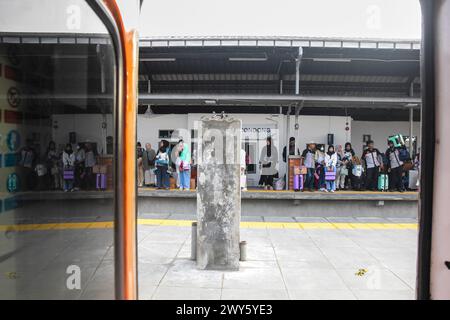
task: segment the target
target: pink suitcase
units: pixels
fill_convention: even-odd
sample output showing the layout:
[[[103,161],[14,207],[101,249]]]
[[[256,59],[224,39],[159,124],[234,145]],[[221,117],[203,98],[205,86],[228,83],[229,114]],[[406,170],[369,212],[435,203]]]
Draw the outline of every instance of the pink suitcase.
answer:
[[[106,190],[106,174],[104,174],[100,173],[96,175],[96,188],[99,190]]]

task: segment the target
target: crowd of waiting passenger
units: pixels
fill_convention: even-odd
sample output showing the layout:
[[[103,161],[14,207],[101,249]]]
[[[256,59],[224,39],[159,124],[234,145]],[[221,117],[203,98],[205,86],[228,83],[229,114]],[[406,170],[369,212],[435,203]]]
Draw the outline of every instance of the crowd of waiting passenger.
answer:
[[[160,141],[157,150],[153,149],[150,143],[147,143],[143,149],[140,142],[137,143],[138,186],[153,186],[159,189],[170,189],[170,176],[176,181],[176,186],[181,190],[189,190],[191,181],[191,154],[189,146],[181,137],[177,144],[171,149],[170,144],[167,140]]]
[[[336,149],[333,145],[329,145],[326,151],[324,146],[319,147],[313,142],[309,143],[301,154],[301,164],[294,169],[294,179],[298,179],[296,190],[333,192],[340,190],[374,191],[378,190],[387,191],[398,191],[402,192],[409,188],[409,171],[413,169],[418,170],[420,153],[417,153],[413,160],[404,143],[397,143],[395,139],[388,139],[386,152],[380,152],[371,140],[367,142],[362,154],[359,158],[352,147],[351,143],[347,142],[344,147],[338,145]],[[292,137],[289,149],[290,155],[300,154],[299,150],[295,151],[295,142]],[[274,181],[264,176],[259,182]],[[273,190],[274,184],[269,182],[265,187]],[[283,160],[286,161],[286,149],[283,153]],[[267,145],[271,144],[271,140],[267,138]]]
[[[27,191],[38,190],[62,190],[69,192],[80,190],[92,190],[96,189],[96,177],[94,168],[97,162],[95,153],[92,144],[88,143],[80,144],[76,144],[74,149],[71,143],[67,143],[63,150],[58,151],[55,142],[49,142],[47,149],[44,154],[39,154],[33,147],[31,141],[27,141],[26,146],[19,151],[17,160],[20,172],[24,178],[21,190]]]
[[[405,145],[392,139],[388,139],[386,152],[380,152],[374,145],[373,141],[368,140],[362,154],[359,158],[352,147],[351,143],[347,142],[344,147],[329,145],[327,149],[322,145],[318,146],[313,142],[309,143],[302,153],[295,149],[295,139],[291,137],[289,145],[289,155],[299,155],[301,160],[300,166],[294,168],[294,189],[300,191],[306,190],[311,191],[335,192],[337,190],[376,191],[374,190],[405,191],[410,183],[409,179],[409,170],[418,170],[419,162],[419,153],[412,159]],[[160,141],[156,151],[148,142],[143,149],[139,141],[137,145],[138,186],[147,186],[159,189],[169,189],[171,176],[176,182],[176,187],[182,190],[189,190],[191,178],[191,152],[187,143],[186,144],[181,137],[177,144],[171,149],[169,142],[165,140]],[[283,189],[287,176],[280,177],[277,169],[278,153],[276,147],[272,145],[272,139],[268,137],[260,155],[259,164],[261,174],[258,186],[267,190]],[[246,168],[250,161],[244,150],[241,151],[241,187],[246,190]],[[287,163],[286,146],[283,150],[283,161]]]

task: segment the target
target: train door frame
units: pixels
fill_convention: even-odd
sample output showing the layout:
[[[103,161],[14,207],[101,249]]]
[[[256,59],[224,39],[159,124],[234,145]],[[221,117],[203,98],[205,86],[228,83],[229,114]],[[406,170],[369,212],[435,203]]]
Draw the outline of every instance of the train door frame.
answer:
[[[123,15],[115,0],[85,0],[101,20],[109,32],[115,53],[116,80],[115,97],[115,129],[117,138],[114,143],[116,154],[114,200],[115,216],[114,227],[115,299],[133,300],[138,298],[137,277],[137,219],[136,152],[137,93],[138,63],[138,40],[137,27],[131,21],[132,14]],[[140,2],[135,0],[136,10],[140,9]],[[133,8],[132,2],[126,4]]]

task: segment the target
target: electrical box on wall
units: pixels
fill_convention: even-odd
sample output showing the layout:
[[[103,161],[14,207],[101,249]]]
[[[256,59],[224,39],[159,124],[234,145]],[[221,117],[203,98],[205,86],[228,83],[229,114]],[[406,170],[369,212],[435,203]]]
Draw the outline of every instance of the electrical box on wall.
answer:
[[[109,154],[113,154],[113,137],[111,136],[107,136],[106,139],[106,153]]]
[[[327,137],[327,144],[330,145],[334,145],[334,134],[328,134]]]
[[[75,144],[76,142],[76,132],[69,132],[69,141],[71,144]]]

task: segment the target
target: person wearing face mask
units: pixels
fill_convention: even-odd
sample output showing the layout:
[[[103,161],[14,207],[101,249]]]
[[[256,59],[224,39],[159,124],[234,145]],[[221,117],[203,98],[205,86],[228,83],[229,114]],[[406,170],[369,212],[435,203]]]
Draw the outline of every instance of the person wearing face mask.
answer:
[[[336,186],[335,187],[336,171],[336,167],[338,159],[337,154],[334,149],[334,146],[330,145],[326,154],[325,155],[325,171],[326,191],[329,192],[335,192]]]
[[[361,157],[365,164],[366,170],[365,169],[366,175],[365,188],[370,191],[377,191],[378,184],[377,186],[379,171],[383,169],[383,163],[380,151],[374,147],[374,142],[370,139],[367,143],[367,149],[363,153]]]

